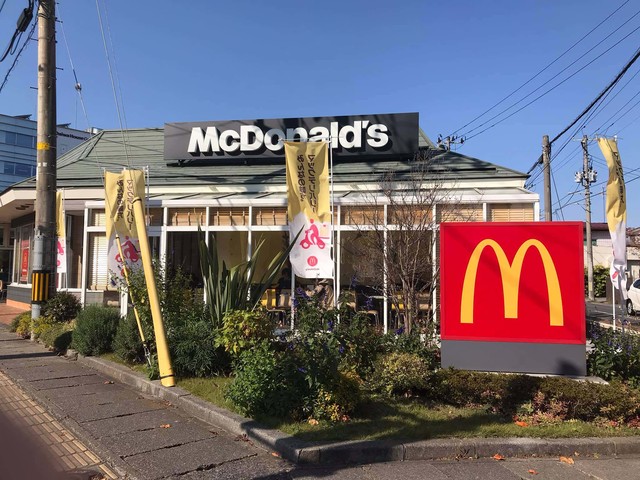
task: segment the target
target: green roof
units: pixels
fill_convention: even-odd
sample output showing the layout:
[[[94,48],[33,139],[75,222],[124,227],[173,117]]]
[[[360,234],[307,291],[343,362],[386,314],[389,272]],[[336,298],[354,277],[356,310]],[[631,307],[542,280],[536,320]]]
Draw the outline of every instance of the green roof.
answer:
[[[209,185],[214,184],[220,186],[283,185],[285,181],[285,162],[277,163],[272,160],[252,160],[250,164],[242,160],[220,162],[186,161],[180,165],[176,162],[168,165],[164,157],[164,128],[149,128],[125,130],[105,130],[66,153],[58,159],[57,184],[59,188],[77,188],[98,187],[102,185],[103,170],[118,171],[125,167],[138,168],[149,167],[150,182],[151,186]],[[478,178],[527,179],[526,174],[455,152],[436,148],[424,133],[420,131],[419,145],[422,153],[426,152],[431,159],[428,171],[440,179],[471,179]],[[409,179],[417,164],[413,158],[383,159],[368,158],[363,160],[355,159],[334,161],[334,183],[369,183],[381,181],[388,172],[393,171],[397,179]],[[9,187],[18,189],[35,187],[35,177]]]

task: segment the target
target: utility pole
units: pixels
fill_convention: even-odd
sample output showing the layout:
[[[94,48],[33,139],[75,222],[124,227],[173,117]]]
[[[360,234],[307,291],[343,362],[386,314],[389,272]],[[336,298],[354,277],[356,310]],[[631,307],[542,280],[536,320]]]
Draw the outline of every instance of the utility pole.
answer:
[[[595,182],[598,174],[589,166],[588,141],[588,137],[584,134],[581,141],[583,152],[583,168],[582,172],[576,172],[576,182],[582,184],[585,189],[585,200],[586,220],[585,224],[586,236],[587,258],[588,292],[588,300],[595,301],[593,281],[593,257],[591,227],[591,209],[590,184]]]
[[[544,187],[545,218],[545,221],[552,221],[552,211],[551,188],[550,153],[549,135],[544,135],[542,141],[542,157],[543,165]]]
[[[454,135],[450,136],[443,137],[439,134],[437,141],[437,147],[443,147],[444,145],[445,150],[450,151],[451,149],[451,145],[463,145],[467,137],[459,137]]]
[[[39,0],[38,5],[38,73],[37,151],[35,215],[32,266],[32,320],[40,316],[41,307],[55,292],[56,264],[56,210],[56,148],[57,144],[56,129],[56,105],[55,0]]]

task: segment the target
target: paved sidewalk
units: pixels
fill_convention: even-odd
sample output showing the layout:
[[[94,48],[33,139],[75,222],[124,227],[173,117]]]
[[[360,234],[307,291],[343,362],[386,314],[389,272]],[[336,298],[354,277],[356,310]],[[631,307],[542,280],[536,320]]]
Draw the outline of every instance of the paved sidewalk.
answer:
[[[27,310],[7,305],[6,303],[0,303],[0,324],[5,325],[10,325],[15,316]]]
[[[41,442],[42,448],[52,452],[52,467],[61,472],[72,473],[79,477],[84,476],[88,478],[93,474],[106,479],[116,479],[120,477],[58,421],[53,418],[47,411],[29,396],[4,374],[0,371],[0,411],[19,428],[24,429],[34,444]],[[5,442],[14,440],[5,436],[0,442],[3,448],[7,448]],[[13,458],[4,460],[8,462],[17,460]],[[3,464],[3,469],[8,466]]]
[[[71,361],[48,352],[39,344],[19,339],[0,326],[0,414],[11,404],[1,398],[16,396],[13,388],[17,385],[25,396],[18,405],[22,408],[23,417],[32,423],[51,422],[54,441],[49,444],[58,456],[84,460],[86,467],[97,466],[108,477],[149,479],[166,478],[191,480],[196,479],[221,478],[275,480],[313,478],[360,478],[377,479],[400,478],[433,478],[437,479],[480,478],[522,479],[531,477],[529,470],[538,471],[537,479],[640,479],[640,460],[628,456],[640,456],[640,438],[516,439],[448,439],[407,442],[345,442],[321,445],[302,442],[211,405],[178,388],[165,388],[122,366],[93,357],[80,357],[79,361]],[[575,466],[558,461],[560,455],[575,458]],[[497,462],[489,459],[497,453],[504,456],[507,461]],[[274,455],[277,450],[281,456],[299,462],[295,465]]]
[[[64,429],[52,432],[59,436],[55,449],[70,447],[76,455],[84,447],[87,452],[94,452],[108,463],[111,471],[119,472],[119,478],[157,479],[162,478],[278,478],[292,468],[290,464],[257,447],[249,440],[212,427],[183,414],[167,402],[151,399],[87,367],[45,351],[41,345],[19,339],[13,334],[0,327],[0,372],[11,378],[25,391],[45,406],[59,423]],[[87,441],[74,448],[59,435],[59,431],[68,431]],[[28,422],[35,423],[40,412],[27,402],[24,412]],[[3,411],[8,406],[0,404]]]

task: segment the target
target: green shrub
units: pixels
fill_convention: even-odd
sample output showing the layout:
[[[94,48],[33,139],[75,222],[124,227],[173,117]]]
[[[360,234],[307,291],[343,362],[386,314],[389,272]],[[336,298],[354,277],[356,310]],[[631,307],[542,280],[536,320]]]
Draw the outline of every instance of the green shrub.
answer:
[[[9,327],[9,331],[13,333],[16,333],[20,324],[21,320],[24,315],[28,314],[30,320],[31,316],[31,312],[29,311],[27,312],[23,312],[17,315],[12,319],[10,324]]]
[[[133,311],[129,311],[127,315],[119,320],[115,336],[113,342],[112,348],[114,352],[119,358],[128,363],[141,363],[145,361],[145,354],[136,319]]]
[[[634,333],[625,332],[601,327],[599,325],[590,323],[586,332],[594,347],[587,357],[587,365],[589,374],[601,377],[607,380],[618,379],[628,382],[635,386],[640,386],[640,337]]]
[[[99,355],[111,351],[113,341],[118,325],[120,317],[118,309],[94,305],[89,305],[77,315],[76,327],[73,333],[72,347],[83,355]]]
[[[223,349],[216,346],[217,333],[210,321],[209,315],[199,293],[194,294],[191,278],[180,269],[167,272],[154,262],[154,272],[164,325],[169,346],[174,374],[181,376],[204,376],[229,371],[229,360]],[[129,292],[136,302],[144,334],[151,352],[152,366],[150,370],[150,379],[157,375],[157,365],[153,359],[157,357],[155,346],[155,338],[144,273],[142,269],[131,271]],[[128,361],[142,360],[144,354],[133,312],[127,322],[120,323],[114,349],[121,358]]]
[[[51,322],[40,327],[39,340],[46,346],[50,348],[55,352],[65,352],[70,346],[72,339],[72,334],[73,328],[71,323],[67,323]]]
[[[361,399],[361,381],[359,376],[353,372],[348,372],[340,374],[332,389],[328,390],[321,386],[312,398],[310,416],[317,420],[326,420],[331,422],[348,421],[349,415],[356,407]]]
[[[201,318],[190,320],[172,328],[169,338],[169,344],[174,374],[180,377],[204,377],[219,374],[228,373],[230,361],[223,348],[217,345],[217,340],[215,332],[211,327],[210,319],[205,316],[205,310],[201,309]]]
[[[15,330],[12,330],[13,331],[23,338],[29,338],[31,331],[31,319],[32,315],[31,311],[26,311],[21,313],[14,318],[12,322],[12,329],[15,323]]]
[[[229,353],[236,356],[242,352],[253,347],[264,340],[270,339],[273,335],[273,324],[266,311],[262,310],[251,311],[241,310],[233,310],[225,313],[223,318],[222,327],[220,333],[219,343]]]
[[[301,413],[305,398],[308,394],[309,390],[301,370],[297,369],[291,361],[291,357],[282,352],[274,351],[266,341],[259,344],[251,350],[247,350],[241,353],[236,368],[236,376],[234,380],[229,386],[225,396],[238,408],[241,413],[255,417],[266,416],[273,416],[283,418],[297,418]]]
[[[383,355],[376,363],[373,375],[370,384],[371,389],[375,391],[383,392],[390,395],[407,395],[414,394],[428,390],[430,372],[427,363],[418,355],[414,353],[394,353]]]
[[[602,266],[598,265],[594,267],[593,273],[594,291],[594,297],[606,297],[606,286],[609,276],[609,268]],[[584,273],[584,278],[585,292],[589,291],[588,290],[588,272],[586,267]]]
[[[352,371],[358,374],[361,378],[365,378],[373,371],[373,367],[380,347],[381,335],[376,332],[375,328],[366,314],[356,313],[345,308],[340,310],[340,322],[335,325],[335,333],[338,338],[340,358],[340,369],[343,371]]]
[[[414,332],[409,334],[390,332],[383,336],[381,340],[381,350],[385,353],[404,353],[415,354],[422,358],[426,363],[429,370],[434,370],[440,367],[440,349],[435,345],[426,341],[426,337]]]
[[[427,398],[460,407],[484,405],[491,410],[502,414],[509,418],[517,417],[532,420],[560,421],[571,420],[595,421],[599,419],[636,424],[640,416],[640,391],[619,382],[613,382],[609,385],[575,381],[567,378],[557,377],[534,377],[522,375],[493,374],[445,369],[435,373],[431,380]]]
[[[69,321],[75,319],[81,308],[80,303],[76,296],[68,292],[61,291],[58,292],[43,305],[41,312],[41,316],[50,318],[59,323]]]

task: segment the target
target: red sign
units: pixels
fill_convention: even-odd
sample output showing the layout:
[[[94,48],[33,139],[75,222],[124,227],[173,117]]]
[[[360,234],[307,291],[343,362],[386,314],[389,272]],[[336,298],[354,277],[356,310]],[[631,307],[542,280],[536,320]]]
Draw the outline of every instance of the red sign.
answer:
[[[28,283],[29,279],[28,277],[29,265],[29,248],[30,244],[29,240],[21,240],[21,268],[20,281]]]
[[[441,336],[443,340],[461,340],[585,344],[584,280],[582,223],[576,222],[481,223],[442,223],[441,228]]]

